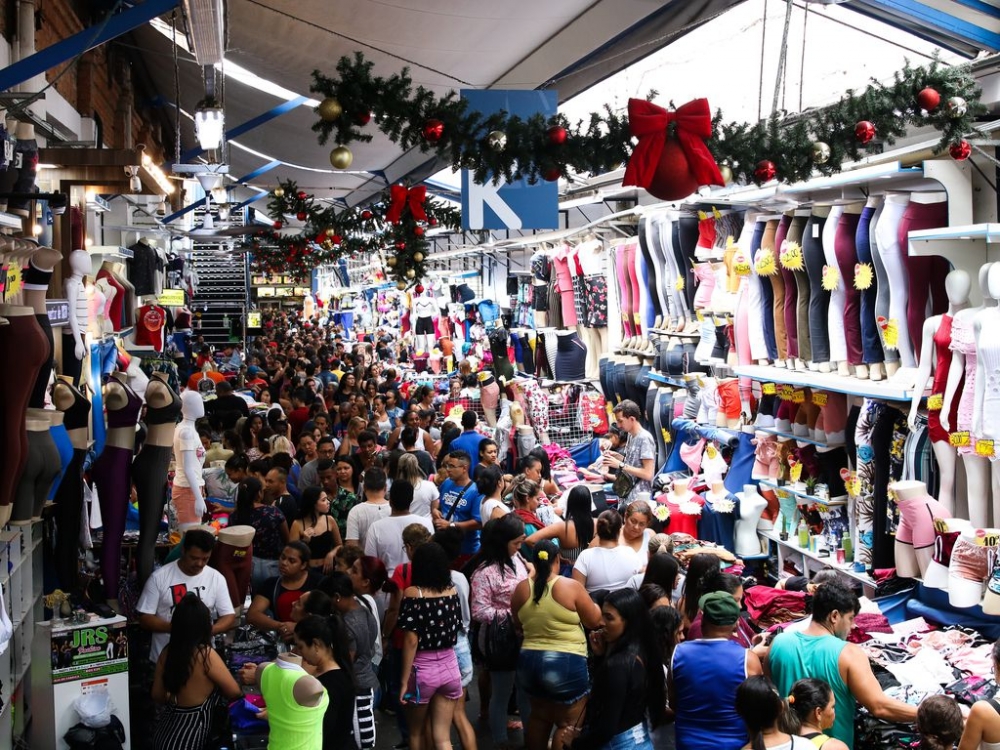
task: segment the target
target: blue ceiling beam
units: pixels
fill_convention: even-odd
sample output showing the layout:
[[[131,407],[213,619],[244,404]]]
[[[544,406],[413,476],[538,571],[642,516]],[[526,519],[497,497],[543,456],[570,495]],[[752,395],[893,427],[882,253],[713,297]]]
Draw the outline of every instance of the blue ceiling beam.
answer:
[[[269,110],[227,131],[225,135],[226,141],[231,140],[295,109],[303,105],[309,98],[305,96],[299,96],[280,104]],[[181,162],[186,163],[205,152],[202,148],[194,148],[181,155]]]
[[[159,16],[171,11],[179,5],[179,0],[144,0],[146,1],[114,16],[107,20],[47,47],[26,58],[0,70],[0,91],[15,89],[34,77],[75,59],[86,52],[148,23]]]
[[[988,29],[914,0],[863,0],[862,4],[849,6],[856,10],[866,7],[872,10],[880,11],[889,17],[879,16],[881,20],[892,25],[914,33],[920,33],[905,23],[907,20],[928,32],[959,40],[983,50],[992,51],[1000,51],[1000,33]],[[994,12],[989,15],[995,19],[998,15]],[[946,44],[944,39],[937,43]]]

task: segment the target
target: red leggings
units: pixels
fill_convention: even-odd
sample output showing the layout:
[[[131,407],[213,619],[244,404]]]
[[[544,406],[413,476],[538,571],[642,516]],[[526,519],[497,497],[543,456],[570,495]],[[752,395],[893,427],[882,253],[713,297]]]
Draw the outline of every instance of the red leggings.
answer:
[[[213,549],[210,560],[210,566],[222,573],[226,580],[231,601],[234,608],[243,607],[250,584],[252,565],[252,545],[241,547],[236,547],[221,541],[217,541]]]
[[[941,256],[922,257],[908,255],[908,234],[912,231],[948,226],[947,201],[925,204],[911,201],[906,208],[898,229],[901,253],[909,275],[909,292],[907,302],[907,326],[914,353],[920,356],[924,321],[928,317],[927,306],[929,297],[933,305],[931,315],[942,314],[947,311],[948,304],[944,281],[951,268],[949,262]]]

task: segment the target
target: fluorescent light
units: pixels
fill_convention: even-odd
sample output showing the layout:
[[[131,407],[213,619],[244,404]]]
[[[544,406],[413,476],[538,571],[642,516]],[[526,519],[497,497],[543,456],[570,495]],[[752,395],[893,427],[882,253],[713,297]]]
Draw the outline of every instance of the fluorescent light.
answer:
[[[223,24],[223,12],[221,0],[184,0],[183,4],[189,23],[189,33],[195,57],[199,65],[206,66],[221,63],[224,55]]]
[[[107,200],[104,199],[92,191],[87,191],[86,206],[87,210],[97,213],[104,213],[110,211],[110,205]]]
[[[206,101],[199,105],[194,114],[194,119],[196,134],[201,148],[206,151],[213,151],[219,148],[223,140],[225,119],[223,109],[213,101]]]

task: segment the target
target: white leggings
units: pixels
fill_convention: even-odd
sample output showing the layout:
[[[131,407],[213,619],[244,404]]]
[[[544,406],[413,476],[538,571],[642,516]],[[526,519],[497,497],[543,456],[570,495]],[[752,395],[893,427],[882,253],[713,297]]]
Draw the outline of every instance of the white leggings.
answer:
[[[875,228],[876,247],[877,255],[885,269],[888,281],[885,285],[879,284],[876,299],[876,309],[888,308],[888,318],[895,321],[898,334],[897,346],[900,364],[905,367],[915,367],[917,363],[910,337],[907,322],[907,309],[909,278],[903,255],[907,250],[899,246],[898,229],[908,203],[908,197],[903,195],[891,195],[887,197]],[[888,306],[882,298],[888,295]]]
[[[846,336],[844,326],[844,315],[846,300],[845,283],[852,281],[840,278],[835,290],[831,291],[829,307],[828,324],[830,343],[830,361],[835,362],[846,362],[848,358]],[[835,239],[837,226],[844,210],[843,206],[833,206],[824,226],[822,238],[824,254],[827,266],[837,269],[839,275],[839,266],[835,249]]]

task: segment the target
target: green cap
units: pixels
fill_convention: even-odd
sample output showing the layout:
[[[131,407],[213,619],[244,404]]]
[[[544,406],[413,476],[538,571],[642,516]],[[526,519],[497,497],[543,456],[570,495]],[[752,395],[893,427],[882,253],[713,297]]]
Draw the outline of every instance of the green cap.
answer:
[[[704,594],[699,601],[699,608],[703,613],[703,622],[717,626],[726,626],[735,624],[739,618],[740,607],[731,594],[723,591]]]

